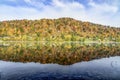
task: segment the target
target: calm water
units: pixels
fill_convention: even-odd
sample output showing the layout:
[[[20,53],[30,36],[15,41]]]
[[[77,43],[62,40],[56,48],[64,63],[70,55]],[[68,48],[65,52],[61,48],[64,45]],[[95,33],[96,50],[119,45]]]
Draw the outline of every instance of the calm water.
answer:
[[[119,80],[120,78],[120,44],[112,43],[97,44],[93,43],[87,43],[67,42],[63,43],[53,42],[31,42],[33,43],[27,42],[22,43],[14,42],[8,42],[4,43],[0,43],[0,80]]]

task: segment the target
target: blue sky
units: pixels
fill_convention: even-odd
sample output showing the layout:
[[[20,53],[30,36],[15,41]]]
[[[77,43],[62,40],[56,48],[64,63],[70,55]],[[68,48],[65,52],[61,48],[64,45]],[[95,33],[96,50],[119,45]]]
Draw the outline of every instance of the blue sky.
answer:
[[[0,21],[7,20],[24,19],[32,19],[32,20],[36,19],[47,18],[51,18],[68,17],[74,18],[80,20],[87,21],[100,24],[113,26],[120,27],[120,0],[0,0]]]

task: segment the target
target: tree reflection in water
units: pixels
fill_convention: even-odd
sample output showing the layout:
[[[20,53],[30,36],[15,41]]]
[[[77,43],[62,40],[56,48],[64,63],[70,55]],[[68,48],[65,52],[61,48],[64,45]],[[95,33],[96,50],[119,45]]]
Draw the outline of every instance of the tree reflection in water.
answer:
[[[55,63],[65,65],[70,65],[78,62],[85,61],[89,61],[95,59],[108,57],[113,56],[119,56],[120,54],[120,45],[115,43],[114,44],[112,43],[97,44],[95,43],[86,43],[64,42],[65,43],[59,42],[27,42],[7,42],[5,43],[1,43],[0,46],[0,60],[8,61],[21,62],[39,62],[44,64],[47,63]]]

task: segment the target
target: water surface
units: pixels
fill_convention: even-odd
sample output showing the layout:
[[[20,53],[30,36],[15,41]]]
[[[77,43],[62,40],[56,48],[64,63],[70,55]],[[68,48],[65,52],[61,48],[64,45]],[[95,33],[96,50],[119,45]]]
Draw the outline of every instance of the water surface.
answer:
[[[15,43],[1,43],[0,50],[0,80],[68,80],[81,80],[116,80],[120,79],[120,75],[119,77],[120,71],[120,56],[119,58],[120,52],[120,45],[115,43],[110,44],[110,43],[101,44],[89,43],[64,43],[48,43],[50,42],[43,43],[45,42],[39,43],[33,42],[35,43],[18,43],[13,42]]]

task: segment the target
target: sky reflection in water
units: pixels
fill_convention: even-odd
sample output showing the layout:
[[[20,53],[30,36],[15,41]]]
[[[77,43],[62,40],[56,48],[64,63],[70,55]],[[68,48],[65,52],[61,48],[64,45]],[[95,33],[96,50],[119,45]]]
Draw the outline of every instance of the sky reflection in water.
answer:
[[[2,57],[0,57],[3,60],[8,60],[6,61],[0,61],[0,80],[62,80],[66,79],[70,80],[74,79],[75,80],[81,80],[79,79],[86,80],[109,80],[116,80],[120,79],[120,75],[119,77],[120,71],[120,60],[119,53],[120,55],[119,48],[119,44],[109,45],[93,45],[93,43],[90,47],[90,44],[83,45],[79,44],[80,45],[74,44],[67,44],[58,46],[54,45],[55,46],[49,47],[52,45],[44,46],[47,44],[43,45],[40,45],[40,47],[32,46],[33,47],[28,47],[28,45],[25,49],[25,45],[21,44],[21,46],[17,44],[18,45],[6,46],[8,47],[4,46],[0,47],[0,51],[1,51],[0,55],[2,55]],[[41,60],[36,63],[34,63],[35,58],[31,58],[36,54],[39,54],[41,57],[45,51],[54,56],[59,53],[60,54],[65,54],[69,53],[69,55],[74,54],[73,58],[65,58],[69,56],[65,55],[62,55],[64,56],[59,55],[56,57],[61,57],[61,59],[65,59],[63,61],[59,61],[59,58],[54,57],[50,57],[50,55],[46,55],[49,57],[46,59],[45,58],[45,62],[41,62],[44,61],[38,58],[38,60]],[[35,50],[38,49],[38,53],[35,53],[31,56],[27,55],[29,56],[23,55],[30,50]],[[18,53],[21,57],[21,58],[25,60],[17,60],[15,59],[20,58],[13,53],[14,52],[18,52]],[[82,56],[85,55],[83,58],[79,55],[78,53],[82,54]],[[21,55],[20,50],[23,49],[23,53]],[[26,57],[30,57],[30,60],[26,60]],[[4,52],[7,57],[7,59],[3,54]],[[47,62],[46,60],[51,60],[51,62]],[[101,51],[100,50],[105,53],[98,52],[96,51]],[[49,53],[52,51],[54,51],[53,53]],[[106,54],[108,56],[106,56],[102,54]],[[86,61],[86,57],[89,58]],[[54,60],[58,59],[58,62]],[[14,62],[8,62],[10,61],[16,61]],[[26,53],[28,54],[32,54],[33,53]],[[59,50],[61,52],[56,52]],[[70,59],[72,61],[67,61]],[[25,61],[26,63],[21,63]],[[14,57],[12,56],[10,55],[14,55]],[[48,58],[52,58],[52,60],[50,59]],[[90,56],[91,57],[88,57],[86,56]],[[79,57],[81,57],[80,59],[78,58]],[[43,51],[41,50],[44,49]],[[71,51],[74,50],[76,51]],[[78,60],[73,60],[76,59]],[[30,61],[33,60],[32,62]],[[65,64],[68,63],[70,64]],[[79,56],[76,57],[75,56]]]
[[[117,79],[115,80],[120,79],[120,75],[119,77],[120,71],[120,57],[116,57],[118,56],[114,57],[106,58],[95,60],[94,60],[87,62],[76,63],[72,65],[66,65],[68,66],[63,65],[53,64],[48,64],[32,63],[18,63],[10,62],[0,61],[0,66],[1,80],[32,80],[36,79],[40,80],[45,79],[45,78],[49,80],[50,79],[59,79],[57,80],[66,79],[79,79],[92,80],[90,79],[96,80],[109,79],[110,80]]]

